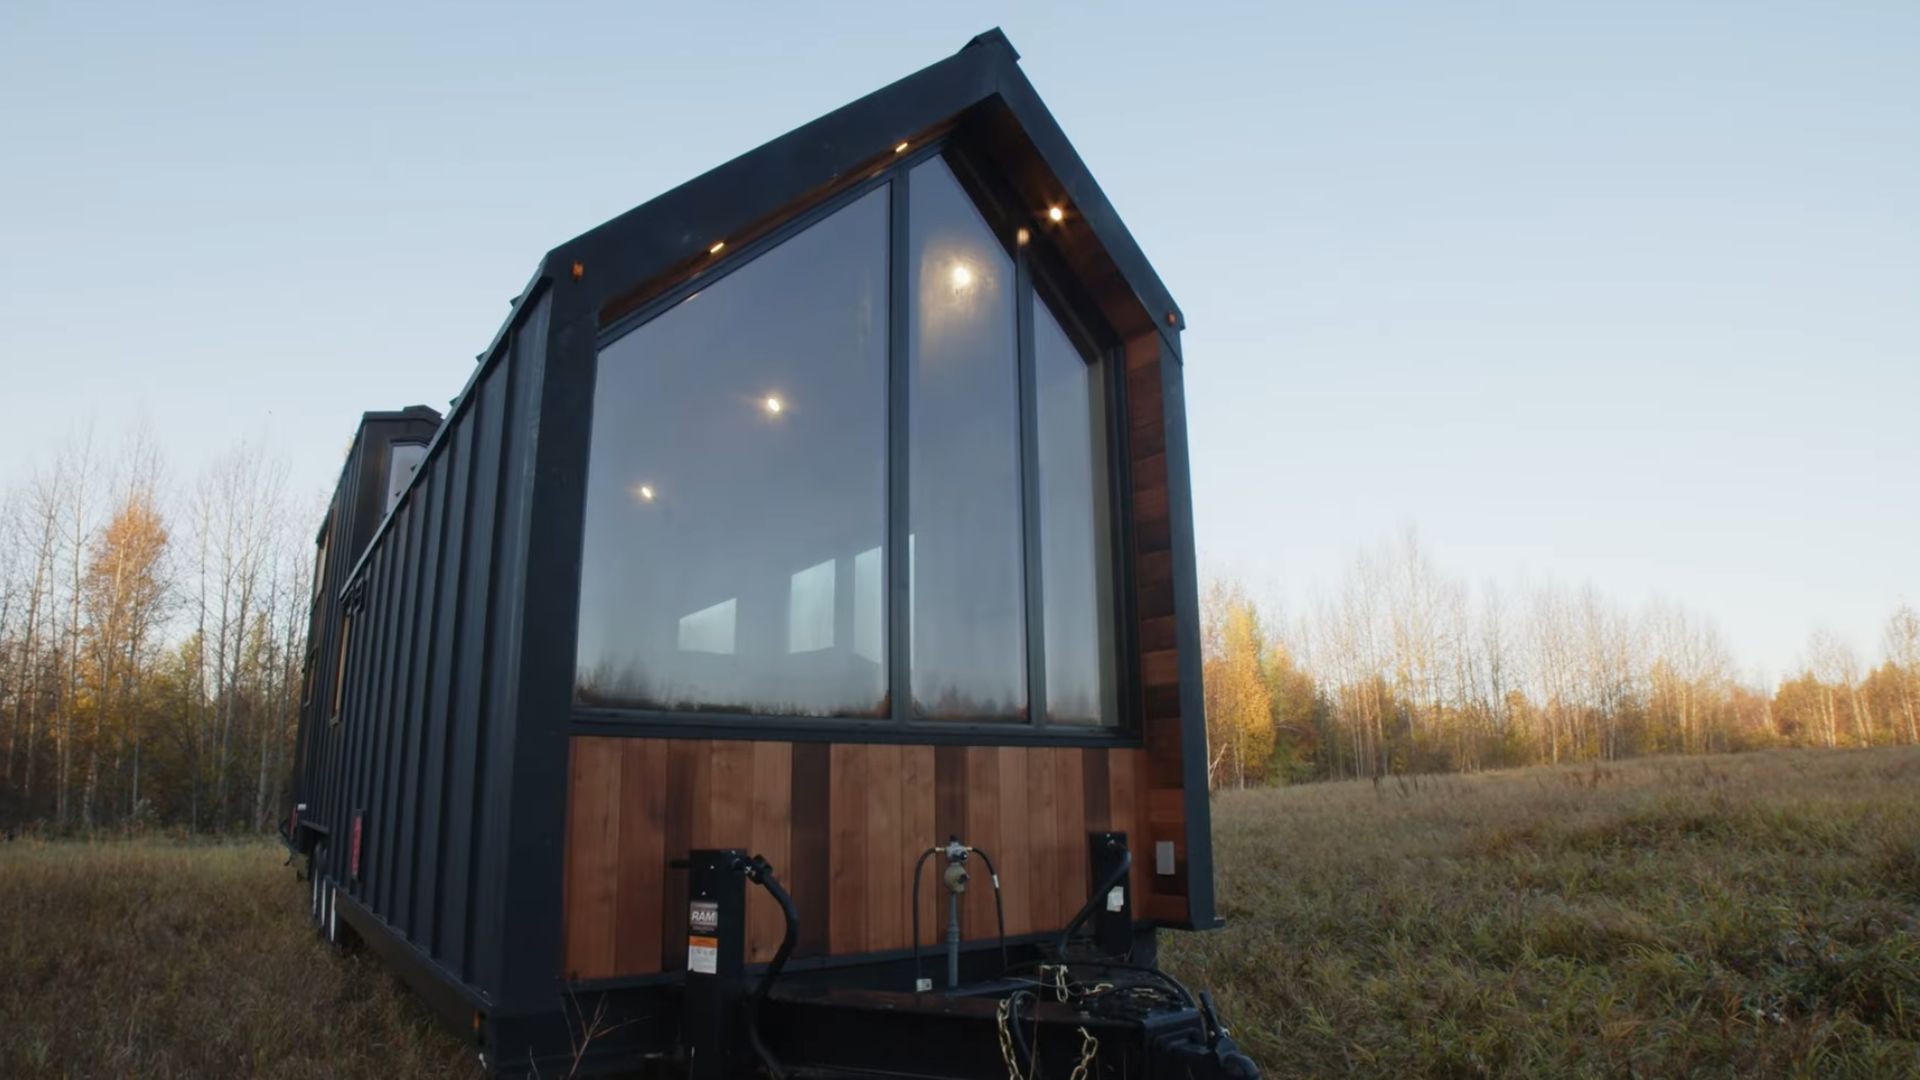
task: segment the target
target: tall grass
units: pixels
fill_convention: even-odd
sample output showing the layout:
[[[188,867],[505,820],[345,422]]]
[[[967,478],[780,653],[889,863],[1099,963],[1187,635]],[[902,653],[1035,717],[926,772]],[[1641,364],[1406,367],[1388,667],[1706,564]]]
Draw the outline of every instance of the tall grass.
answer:
[[[1188,982],[1215,990],[1234,1032],[1273,1076],[1920,1076],[1920,751],[1891,749],[1635,761],[1622,765],[1322,785],[1224,795],[1215,802],[1219,895],[1230,928],[1211,935],[1168,935],[1162,958]],[[370,958],[332,954],[305,923],[306,891],[270,844],[0,843],[0,1077],[80,1076],[475,1077],[473,1058]]]
[[[85,1076],[195,1077],[473,1077],[479,1070],[456,1041],[430,1028],[430,1018],[399,985],[367,958],[335,956],[305,921],[307,892],[272,844],[189,845],[160,842],[49,843],[31,840],[0,844],[0,1077]]]
[[[1783,752],[1336,784],[1227,794],[1214,801],[1218,891],[1227,931],[1173,937],[1162,958],[1188,982],[1215,989],[1235,1033],[1273,1076],[1920,1076],[1920,749]]]

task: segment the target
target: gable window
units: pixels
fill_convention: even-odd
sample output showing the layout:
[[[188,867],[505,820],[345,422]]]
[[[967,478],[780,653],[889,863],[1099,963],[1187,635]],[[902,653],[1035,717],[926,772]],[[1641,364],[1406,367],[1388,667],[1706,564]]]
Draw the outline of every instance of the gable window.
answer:
[[[667,710],[810,716],[878,716],[886,711],[886,657],[879,634],[884,593],[878,557],[887,530],[888,203],[884,188],[856,200],[603,348],[597,366],[577,647],[576,697],[584,704]]]
[[[1025,236],[995,224],[942,156],[907,162],[864,192],[787,233],[604,340],[596,364],[581,566],[574,699],[586,708],[758,718],[809,717],[968,724],[1115,725],[1118,721],[1106,365],[1036,291]]]
[[[1022,721],[1027,710],[1020,397],[1014,262],[942,159],[934,158],[912,170],[910,212],[909,452],[911,565],[912,703],[916,718]]]

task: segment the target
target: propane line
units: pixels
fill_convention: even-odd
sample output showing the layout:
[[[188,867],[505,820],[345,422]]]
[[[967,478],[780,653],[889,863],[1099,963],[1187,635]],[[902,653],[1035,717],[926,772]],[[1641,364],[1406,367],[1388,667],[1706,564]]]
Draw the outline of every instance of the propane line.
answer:
[[[957,837],[952,837],[947,844],[933,846],[921,852],[914,865],[911,908],[915,993],[923,982],[920,912],[920,892],[924,865],[930,857],[944,853],[950,859],[946,885],[954,895],[964,890],[968,878],[963,869],[955,880],[952,867],[964,862],[968,855],[977,854],[986,866],[993,889],[1001,967],[1003,973],[1010,967],[1007,945],[1003,895],[999,876],[989,854],[983,849],[961,843]]]

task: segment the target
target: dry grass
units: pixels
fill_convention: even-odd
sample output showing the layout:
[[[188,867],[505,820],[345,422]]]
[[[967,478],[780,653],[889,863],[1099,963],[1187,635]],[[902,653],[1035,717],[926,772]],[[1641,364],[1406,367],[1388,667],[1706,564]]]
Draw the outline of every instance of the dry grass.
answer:
[[[92,844],[21,841],[0,845],[0,1077],[476,1077],[479,1071],[457,1041],[435,1029],[422,1007],[368,958],[334,956],[305,923],[306,886],[296,881],[277,844],[255,843],[216,846],[118,842]]]
[[[1232,793],[1214,803],[1219,890],[1227,932],[1174,937],[1162,958],[1193,985],[1214,988],[1237,1035],[1273,1076],[1920,1076],[1920,749],[1653,759],[1615,765]]]
[[[1188,981],[1217,991],[1230,1023],[1272,1076],[1920,1076],[1920,750],[1886,750],[1639,761],[1616,765],[1228,794],[1215,804],[1221,897],[1231,928],[1215,935],[1170,935],[1162,955]],[[58,844],[0,843],[0,1077],[76,1076],[475,1077],[473,1059],[368,958],[334,956],[304,922],[305,892],[272,845]]]

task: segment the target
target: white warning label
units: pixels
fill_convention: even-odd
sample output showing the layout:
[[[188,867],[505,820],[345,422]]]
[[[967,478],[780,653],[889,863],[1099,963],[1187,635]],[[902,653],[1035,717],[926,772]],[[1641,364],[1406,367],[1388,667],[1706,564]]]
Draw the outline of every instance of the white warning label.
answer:
[[[718,947],[718,938],[696,936],[690,936],[688,943],[688,970],[691,972],[711,975],[717,973]]]

